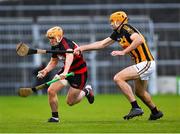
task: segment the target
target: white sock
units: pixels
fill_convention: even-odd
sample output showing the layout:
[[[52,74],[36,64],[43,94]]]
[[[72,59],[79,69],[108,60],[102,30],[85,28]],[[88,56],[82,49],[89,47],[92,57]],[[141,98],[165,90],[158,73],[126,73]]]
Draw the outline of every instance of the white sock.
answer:
[[[83,98],[85,95],[85,93],[82,89],[79,95],[80,98]]]

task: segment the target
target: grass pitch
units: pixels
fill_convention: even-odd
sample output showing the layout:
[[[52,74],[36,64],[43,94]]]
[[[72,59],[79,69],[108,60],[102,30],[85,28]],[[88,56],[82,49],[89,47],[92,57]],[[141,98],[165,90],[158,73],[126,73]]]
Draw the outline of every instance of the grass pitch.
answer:
[[[143,116],[135,118],[131,120],[125,121],[122,117],[129,112],[130,108],[131,108],[125,97],[121,95],[98,95],[95,99],[95,103],[90,106],[85,98],[81,103],[71,107],[67,105],[65,100],[65,96],[59,96],[59,110],[61,118],[61,123],[47,123],[47,119],[51,116],[51,114],[47,99],[47,96],[31,96],[26,98],[7,96],[0,96],[0,133],[105,133],[109,132],[114,133],[128,133],[132,132],[137,133],[141,132],[144,133],[148,132],[149,133],[169,133],[180,132],[180,96],[164,95],[166,96],[154,96],[153,99],[154,101],[164,113],[164,117],[162,119],[155,121],[149,121],[147,120],[150,114],[150,112],[146,106],[139,100],[138,101],[141,106],[145,112]]]

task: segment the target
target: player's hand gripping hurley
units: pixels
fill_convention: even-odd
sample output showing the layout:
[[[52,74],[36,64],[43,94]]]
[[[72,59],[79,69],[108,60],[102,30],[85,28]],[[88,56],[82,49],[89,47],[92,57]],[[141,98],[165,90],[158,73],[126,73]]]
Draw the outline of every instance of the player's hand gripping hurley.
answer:
[[[32,88],[20,88],[18,92],[19,96],[24,97],[26,97],[32,94],[32,93],[37,91],[40,90],[44,89],[48,87],[53,83],[56,82],[62,78],[54,78],[56,79],[52,79],[52,80],[45,83]],[[69,72],[66,76],[66,77],[73,76],[74,76],[74,74],[72,71],[70,74]]]
[[[51,50],[37,49],[30,48],[28,45],[22,42],[20,43],[18,43],[16,47],[16,51],[19,56],[25,56],[35,54],[44,54],[49,53],[58,54],[69,53],[73,53],[73,51],[59,50]]]

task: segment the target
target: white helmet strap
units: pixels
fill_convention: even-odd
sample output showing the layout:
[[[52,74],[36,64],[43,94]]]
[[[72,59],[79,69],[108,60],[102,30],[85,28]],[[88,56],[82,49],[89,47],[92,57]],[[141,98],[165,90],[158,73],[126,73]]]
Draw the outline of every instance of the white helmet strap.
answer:
[[[56,38],[57,43],[60,43],[61,40],[57,37]]]
[[[58,43],[54,44],[54,46],[58,45],[61,41],[63,37],[60,38],[56,37],[55,37],[57,42]]]

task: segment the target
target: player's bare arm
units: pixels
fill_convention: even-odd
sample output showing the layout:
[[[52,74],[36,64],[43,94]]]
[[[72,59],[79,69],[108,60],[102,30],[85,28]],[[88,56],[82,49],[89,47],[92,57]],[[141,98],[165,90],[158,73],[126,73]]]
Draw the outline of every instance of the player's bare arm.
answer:
[[[43,70],[39,71],[37,77],[41,79],[47,75],[48,73],[49,72],[56,67],[57,63],[58,63],[58,59],[56,58],[51,58],[51,59],[48,64]]]
[[[51,58],[48,64],[45,68],[48,72],[49,72],[55,68],[58,62],[58,58]]]
[[[74,57],[73,53],[67,53],[66,55],[65,62],[64,68],[65,66],[63,73],[59,74],[61,75],[56,74],[54,78],[54,79],[58,78],[61,79],[65,79],[66,78],[71,65],[73,61]],[[68,49],[69,52],[69,50],[72,51],[72,49]]]
[[[67,75],[65,74],[67,74],[72,63],[74,58],[74,55],[71,53],[67,53],[66,56],[65,64],[65,68],[63,74]],[[67,50],[71,50],[73,49],[69,49]]]
[[[130,36],[130,37],[132,41],[131,45],[125,49],[123,50],[125,54],[126,54],[135,49],[140,45],[143,43],[143,39],[142,38],[138,33],[135,33]]]
[[[109,37],[105,38],[104,40],[98,41],[95,42],[90,44],[81,46],[75,49],[74,52],[75,54],[79,54],[79,52],[87,51],[92,50],[96,50],[104,48],[114,43],[116,41],[113,40]]]
[[[121,51],[112,51],[111,55],[113,56],[122,55],[122,56],[137,48],[137,47],[143,43],[143,40],[141,36],[137,33],[133,33],[130,37],[132,41],[131,45],[125,49]]]

